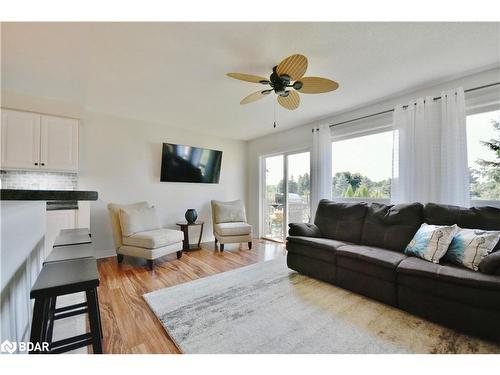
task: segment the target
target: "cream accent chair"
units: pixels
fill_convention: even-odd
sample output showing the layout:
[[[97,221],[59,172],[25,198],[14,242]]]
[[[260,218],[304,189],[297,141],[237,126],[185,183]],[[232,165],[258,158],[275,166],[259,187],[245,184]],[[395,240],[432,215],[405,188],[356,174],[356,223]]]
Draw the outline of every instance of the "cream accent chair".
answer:
[[[252,226],[248,224],[246,216],[244,204],[241,200],[226,202],[212,200],[211,203],[212,210],[213,232],[215,239],[215,247],[217,250],[217,243],[220,242],[220,251],[224,251],[224,244],[229,243],[240,243],[247,242],[250,250],[252,247]]]
[[[150,208],[152,206],[146,202],[139,202],[132,204],[126,205],[111,203],[107,205],[111,220],[113,236],[117,253],[118,263],[122,262],[125,255],[146,259],[150,269],[153,270],[154,266],[154,260],[160,257],[176,252],[179,259],[182,255],[182,249],[183,231],[161,228],[139,232],[133,234],[129,236],[124,236],[122,232],[122,227],[120,221],[120,209],[137,209],[137,210]]]

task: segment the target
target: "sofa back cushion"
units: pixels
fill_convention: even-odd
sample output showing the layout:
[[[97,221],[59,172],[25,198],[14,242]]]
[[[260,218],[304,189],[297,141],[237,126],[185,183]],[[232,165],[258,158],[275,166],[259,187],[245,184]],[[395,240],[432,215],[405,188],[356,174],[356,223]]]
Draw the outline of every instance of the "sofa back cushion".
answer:
[[[355,203],[346,203],[334,202],[323,198],[319,203],[315,218],[315,224],[320,230],[324,237],[336,240],[360,244],[364,219],[367,211],[367,204],[363,202]]]
[[[442,225],[450,225],[457,224],[459,227],[464,228],[490,230],[500,230],[500,209],[488,206],[482,207],[474,207],[468,208],[456,206],[431,203],[427,203],[424,208],[424,220],[427,224]],[[500,241],[493,250],[496,251],[500,249]]]
[[[411,240],[423,222],[423,205],[418,203],[391,205],[387,205],[376,203],[372,203],[368,206],[366,216],[364,222],[361,239],[361,244],[371,246],[402,252]]]

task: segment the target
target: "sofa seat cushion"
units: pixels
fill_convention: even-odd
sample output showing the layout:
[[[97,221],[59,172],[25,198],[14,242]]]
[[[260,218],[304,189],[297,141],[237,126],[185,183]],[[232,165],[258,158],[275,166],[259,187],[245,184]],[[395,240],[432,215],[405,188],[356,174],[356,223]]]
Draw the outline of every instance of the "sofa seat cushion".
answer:
[[[471,286],[471,287],[491,289],[500,291],[500,277],[498,276],[485,274],[473,271],[464,267],[453,265],[448,263],[440,264],[434,264],[418,258],[410,257],[399,264],[397,271],[400,274],[407,274],[416,275],[432,279],[445,281],[460,285]]]
[[[500,310],[500,276],[488,275],[459,266],[445,263],[443,264],[435,264],[418,258],[410,257],[400,263],[397,269],[398,279],[398,284],[411,289],[422,294],[427,294],[473,306],[491,309]]]
[[[341,267],[392,282],[396,282],[396,268],[403,260],[407,258],[403,253],[380,248],[360,245],[345,245],[338,248],[336,253],[337,257],[337,265]]]
[[[139,247],[149,249],[153,249],[170,245],[175,243],[182,242],[184,236],[182,231],[168,229],[162,228],[164,229],[159,229],[141,232],[127,237],[123,237],[123,244],[131,246]]]
[[[324,238],[309,237],[301,236],[290,236],[286,238],[289,242],[305,244],[313,247],[324,248],[330,250],[334,250],[341,246],[348,245],[350,243]]]
[[[214,224],[215,231],[220,235],[223,236],[235,236],[246,235],[250,234],[252,230],[252,226],[244,222],[229,222],[225,223]]]
[[[423,205],[418,203],[391,205],[387,205],[376,203],[371,203],[368,208],[363,227],[361,240],[361,244],[371,246],[402,252],[411,240],[419,228],[423,221]]]
[[[330,263],[335,263],[335,251],[341,246],[347,245],[345,242],[323,238],[319,238],[296,236],[288,236],[286,247],[289,252]]]

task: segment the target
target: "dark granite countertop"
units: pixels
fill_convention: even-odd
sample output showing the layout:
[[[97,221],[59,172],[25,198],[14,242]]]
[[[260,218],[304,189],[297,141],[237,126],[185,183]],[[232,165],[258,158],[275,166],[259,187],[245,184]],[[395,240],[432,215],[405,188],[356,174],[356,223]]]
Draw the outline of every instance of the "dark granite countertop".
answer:
[[[96,201],[98,198],[98,193],[95,191],[84,191],[76,190],[72,191],[68,190],[26,190],[4,189],[0,189],[0,200],[38,201],[65,201],[69,200],[80,201]]]

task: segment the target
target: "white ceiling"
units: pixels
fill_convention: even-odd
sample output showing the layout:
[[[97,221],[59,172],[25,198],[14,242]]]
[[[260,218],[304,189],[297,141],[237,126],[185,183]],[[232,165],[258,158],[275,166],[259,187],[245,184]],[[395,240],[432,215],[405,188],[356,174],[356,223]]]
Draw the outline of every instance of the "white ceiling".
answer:
[[[305,123],[418,86],[473,70],[500,64],[500,23],[10,23],[2,25],[2,90],[53,98],[75,103],[92,111],[172,125],[232,138],[246,140]],[[226,72],[240,72],[268,76],[272,68],[285,57],[295,53],[302,53],[310,59],[307,75],[322,76],[338,81],[341,87],[335,92],[318,95],[301,95],[301,107],[293,112],[278,107],[279,129],[273,130],[273,101],[270,96],[251,104],[240,106],[239,100],[263,86],[225,77]]]

